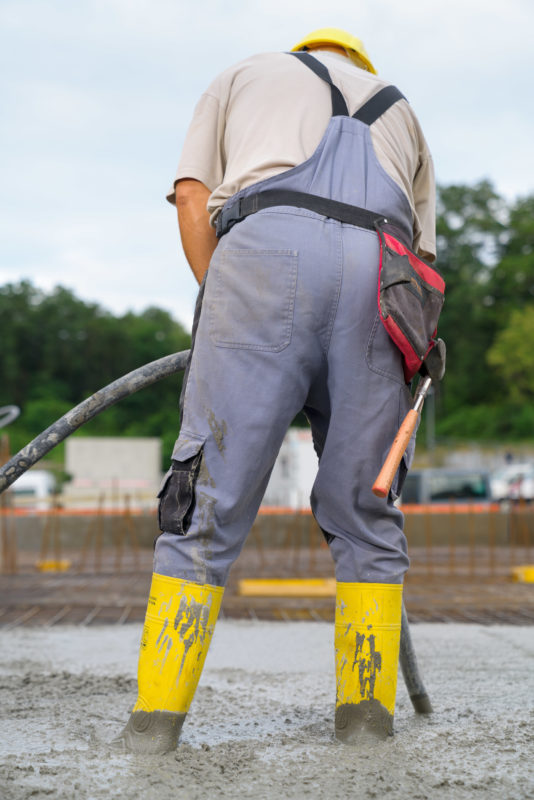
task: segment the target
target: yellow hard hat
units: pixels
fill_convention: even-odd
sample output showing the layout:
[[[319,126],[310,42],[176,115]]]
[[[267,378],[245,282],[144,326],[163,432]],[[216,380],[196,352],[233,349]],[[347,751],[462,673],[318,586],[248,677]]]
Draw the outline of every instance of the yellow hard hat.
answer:
[[[348,55],[357,66],[374,74],[377,74],[376,70],[370,60],[363,44],[361,40],[345,31],[335,28],[323,28],[314,31],[307,36],[292,48],[292,51],[306,50],[312,45],[316,47],[330,44],[337,45],[345,49]]]

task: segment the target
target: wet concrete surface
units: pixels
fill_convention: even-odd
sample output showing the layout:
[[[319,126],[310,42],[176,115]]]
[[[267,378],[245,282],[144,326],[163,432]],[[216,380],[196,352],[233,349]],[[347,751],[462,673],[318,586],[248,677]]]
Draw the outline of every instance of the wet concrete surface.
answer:
[[[176,752],[162,756],[117,755],[107,745],[125,723],[136,695],[135,673],[141,625],[2,629],[0,633],[0,795],[5,800],[49,797],[90,799],[121,798],[204,800],[208,798],[359,798],[514,799],[534,797],[534,673],[534,627],[427,624],[413,626],[412,634],[420,665],[435,711],[431,716],[415,716],[400,675],[394,738],[353,749],[334,740],[334,692],[333,625],[323,622],[272,622],[223,619],[218,623],[201,682]]]

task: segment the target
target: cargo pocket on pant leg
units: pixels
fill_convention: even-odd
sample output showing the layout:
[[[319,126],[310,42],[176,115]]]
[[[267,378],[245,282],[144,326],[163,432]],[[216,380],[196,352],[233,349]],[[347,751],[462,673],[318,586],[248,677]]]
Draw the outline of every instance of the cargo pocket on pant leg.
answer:
[[[195,488],[203,455],[204,439],[193,438],[188,434],[183,432],[176,443],[172,456],[172,465],[164,477],[158,496],[159,500],[158,509],[158,524],[161,532],[185,535],[190,525],[195,506]]]

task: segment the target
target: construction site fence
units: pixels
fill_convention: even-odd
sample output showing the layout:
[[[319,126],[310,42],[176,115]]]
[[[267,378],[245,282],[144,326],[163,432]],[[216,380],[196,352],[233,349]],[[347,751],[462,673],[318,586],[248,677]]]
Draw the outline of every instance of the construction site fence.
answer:
[[[139,568],[141,554],[151,548],[158,533],[155,509],[136,507],[127,497],[120,508],[65,509],[57,500],[51,509],[0,508],[1,572],[13,573],[29,565],[37,569],[91,571],[109,570],[124,571]],[[521,502],[507,505],[452,503],[404,506],[405,528],[411,560],[411,573],[433,576],[513,576],[513,567],[532,563],[534,538],[534,505]],[[286,563],[292,564],[294,574],[317,574],[319,568],[328,561],[328,548],[324,537],[309,509],[261,507],[245,546],[250,559],[255,555],[260,565],[277,552]]]

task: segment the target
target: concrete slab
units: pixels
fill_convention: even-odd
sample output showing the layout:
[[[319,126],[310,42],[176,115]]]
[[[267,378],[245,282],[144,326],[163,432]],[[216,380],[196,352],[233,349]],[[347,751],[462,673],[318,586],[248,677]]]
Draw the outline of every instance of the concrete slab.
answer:
[[[424,624],[413,626],[412,633],[422,672],[436,712],[428,717],[416,717],[400,677],[394,739],[352,750],[333,738],[334,673],[332,624],[317,622],[262,622],[221,620],[218,624],[201,683],[176,753],[144,758],[111,753],[107,745],[125,721],[136,694],[135,673],[141,626],[59,627],[47,630],[24,628],[0,631],[0,797],[10,800],[45,797],[102,800],[109,797],[199,800],[213,797],[262,800],[308,798],[426,798],[430,800],[515,799],[533,797],[534,627]]]

